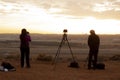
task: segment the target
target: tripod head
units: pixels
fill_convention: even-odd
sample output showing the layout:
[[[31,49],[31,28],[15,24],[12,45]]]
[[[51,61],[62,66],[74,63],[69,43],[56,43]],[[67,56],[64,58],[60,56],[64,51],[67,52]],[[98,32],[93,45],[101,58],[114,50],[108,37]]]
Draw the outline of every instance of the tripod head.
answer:
[[[67,33],[67,29],[65,29],[63,31],[65,35]]]
[[[63,36],[63,40],[67,40],[67,29],[64,29],[63,32],[64,33]]]

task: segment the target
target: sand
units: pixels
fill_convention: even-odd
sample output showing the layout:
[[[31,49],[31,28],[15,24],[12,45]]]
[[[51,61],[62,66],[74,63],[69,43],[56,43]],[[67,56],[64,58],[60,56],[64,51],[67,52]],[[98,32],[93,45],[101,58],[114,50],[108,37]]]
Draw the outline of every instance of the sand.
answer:
[[[55,65],[51,65],[51,63],[47,62],[43,62],[35,61],[31,62],[31,68],[27,69],[29,68],[20,68],[19,64],[18,63],[20,62],[16,61],[12,61],[11,63],[16,67],[16,71],[12,72],[0,72],[0,79],[3,80],[120,80],[120,62],[107,61],[103,63],[107,64],[106,65],[106,69],[104,70],[86,70],[88,69],[84,66],[84,62],[79,62],[79,64],[80,68],[72,68],[68,67],[69,63],[70,62],[58,63],[57,62],[56,67],[55,69]]]

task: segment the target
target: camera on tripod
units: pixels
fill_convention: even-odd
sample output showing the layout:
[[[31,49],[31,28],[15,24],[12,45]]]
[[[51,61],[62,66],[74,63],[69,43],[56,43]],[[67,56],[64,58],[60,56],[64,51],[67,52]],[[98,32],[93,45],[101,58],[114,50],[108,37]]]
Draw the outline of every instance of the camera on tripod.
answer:
[[[66,33],[67,33],[67,29],[64,29],[63,32]]]
[[[70,64],[69,67],[78,68],[79,66],[75,59],[73,55],[73,53],[68,40],[67,38],[67,34],[66,33],[68,32],[67,29],[64,29],[63,32],[63,34],[64,32],[63,37],[60,43],[57,51],[55,57],[53,61],[53,65],[54,63],[55,65],[54,69],[56,66],[56,62],[58,61],[56,61],[59,56],[59,55],[61,51],[61,49],[64,43],[67,42],[68,47],[70,50],[70,52],[72,56],[73,60]]]

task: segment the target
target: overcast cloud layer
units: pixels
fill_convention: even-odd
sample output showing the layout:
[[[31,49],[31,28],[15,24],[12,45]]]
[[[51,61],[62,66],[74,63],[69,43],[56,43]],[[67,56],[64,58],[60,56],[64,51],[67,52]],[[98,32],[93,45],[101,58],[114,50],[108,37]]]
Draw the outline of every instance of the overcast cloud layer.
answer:
[[[14,14],[17,13],[27,12],[32,6],[35,7],[45,10],[48,14],[59,15],[73,16],[73,18],[81,18],[89,16],[92,16],[96,18],[103,19],[120,19],[120,0],[0,0],[0,15]],[[23,7],[26,6],[27,6],[28,4],[28,7]],[[8,7],[9,4],[9,8],[5,8]],[[29,6],[29,9],[28,8]]]

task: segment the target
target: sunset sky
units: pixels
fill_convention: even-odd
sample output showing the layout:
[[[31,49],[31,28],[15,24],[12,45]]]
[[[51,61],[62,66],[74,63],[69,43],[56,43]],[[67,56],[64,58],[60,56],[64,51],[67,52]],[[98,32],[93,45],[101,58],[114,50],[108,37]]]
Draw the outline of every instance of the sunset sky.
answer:
[[[67,29],[70,34],[88,34],[90,29],[94,29],[98,34],[120,34],[120,0],[0,0],[0,33],[20,33],[20,32],[22,28],[26,28],[30,33],[34,33],[51,34],[61,34],[63,30],[63,29]]]

